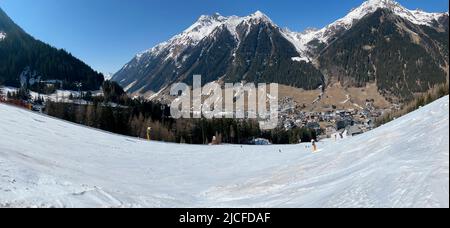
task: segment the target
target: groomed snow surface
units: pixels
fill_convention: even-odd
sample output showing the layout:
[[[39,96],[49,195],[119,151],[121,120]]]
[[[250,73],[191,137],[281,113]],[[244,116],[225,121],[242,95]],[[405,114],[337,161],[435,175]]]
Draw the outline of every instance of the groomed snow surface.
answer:
[[[0,207],[449,207],[449,98],[445,97],[430,105],[366,134],[336,142],[330,141],[319,143],[319,152],[313,153],[303,145],[240,146],[236,145],[208,146],[182,145],[144,141],[137,139],[115,135],[71,124],[10,106],[0,105]]]

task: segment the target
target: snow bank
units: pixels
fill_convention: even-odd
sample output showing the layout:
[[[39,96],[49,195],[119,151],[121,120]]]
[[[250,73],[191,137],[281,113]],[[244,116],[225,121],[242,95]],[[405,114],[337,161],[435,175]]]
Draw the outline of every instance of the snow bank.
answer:
[[[196,146],[149,142],[102,132],[0,104],[0,207],[206,207],[449,207],[449,98],[446,97],[428,106],[368,133],[342,141],[319,143],[319,152],[314,154],[304,145],[239,146],[235,145],[211,146]]]
[[[305,57],[292,57],[292,59],[291,57],[292,61],[301,62],[303,61],[309,63],[310,62],[309,58]]]

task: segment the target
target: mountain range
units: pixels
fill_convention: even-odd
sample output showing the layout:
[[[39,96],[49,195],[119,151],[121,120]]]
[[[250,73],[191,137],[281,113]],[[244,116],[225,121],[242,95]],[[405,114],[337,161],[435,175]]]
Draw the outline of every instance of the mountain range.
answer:
[[[425,92],[437,84],[444,83],[448,80],[448,13],[429,13],[419,10],[409,10],[392,0],[368,0],[344,17],[319,30],[312,29],[299,33],[278,26],[266,15],[259,11],[244,17],[233,16],[225,17],[218,14],[202,16],[189,28],[167,41],[137,55],[112,77],[130,93],[152,97],[165,92],[172,83],[183,82],[190,83],[193,74],[202,74],[203,83],[214,81],[227,82],[274,82],[306,91],[321,88],[326,89],[338,83],[342,88],[357,88],[375,84],[377,92],[391,101],[405,101],[411,99],[416,93]]]

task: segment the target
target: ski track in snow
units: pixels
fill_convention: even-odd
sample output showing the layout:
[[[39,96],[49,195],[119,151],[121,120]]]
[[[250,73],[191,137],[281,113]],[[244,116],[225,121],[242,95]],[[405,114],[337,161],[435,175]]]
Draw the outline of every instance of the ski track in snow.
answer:
[[[205,146],[183,145],[145,141],[98,131],[20,109],[0,104],[0,207],[449,207],[449,98],[446,97],[428,106],[363,135],[336,142],[328,141],[319,143],[320,152],[314,154],[304,145],[241,146],[235,145]]]

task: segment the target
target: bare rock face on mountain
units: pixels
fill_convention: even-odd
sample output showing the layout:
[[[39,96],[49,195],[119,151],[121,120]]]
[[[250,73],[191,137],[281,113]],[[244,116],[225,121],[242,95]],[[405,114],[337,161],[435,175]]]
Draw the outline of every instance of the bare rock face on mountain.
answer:
[[[224,17],[218,14],[210,16],[201,16],[198,21],[182,33],[163,43],[138,55],[113,76],[113,80],[117,81],[130,93],[155,93],[163,90],[175,82],[190,82],[192,75],[200,73],[203,77],[203,83],[214,81],[237,82],[274,82],[307,90],[316,89],[322,85],[338,83],[345,87],[361,87],[369,83],[376,83],[380,93],[388,97],[396,97],[402,100],[410,99],[414,93],[426,91],[436,84],[445,82],[448,73],[448,13],[428,13],[418,10],[408,10],[393,0],[368,0],[341,19],[319,30],[310,30],[300,33],[280,28],[265,15],[259,11],[246,17]]]

